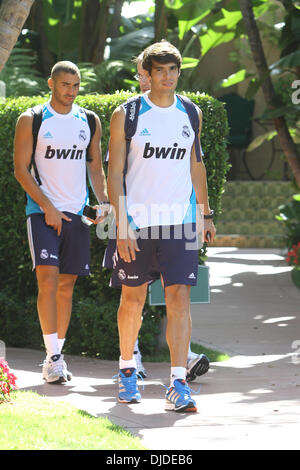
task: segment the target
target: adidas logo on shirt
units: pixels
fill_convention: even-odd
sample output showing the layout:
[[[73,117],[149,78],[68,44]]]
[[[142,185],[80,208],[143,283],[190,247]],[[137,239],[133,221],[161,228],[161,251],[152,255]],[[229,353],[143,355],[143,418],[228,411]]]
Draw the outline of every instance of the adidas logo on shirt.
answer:
[[[144,127],[143,131],[140,132],[139,136],[150,136],[151,134],[146,127],[145,129]]]
[[[53,136],[49,130],[48,132],[43,135],[44,138],[53,138]]]

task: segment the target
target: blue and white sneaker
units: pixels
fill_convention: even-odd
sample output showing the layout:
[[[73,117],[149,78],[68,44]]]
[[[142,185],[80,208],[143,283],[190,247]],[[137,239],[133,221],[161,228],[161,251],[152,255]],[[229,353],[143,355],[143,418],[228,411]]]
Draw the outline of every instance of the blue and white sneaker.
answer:
[[[126,369],[121,369],[118,376],[119,390],[119,394],[118,401],[121,403],[139,403],[141,400],[141,395],[139,392],[137,384],[137,374],[135,368],[130,368]]]
[[[166,399],[165,410],[179,411],[184,412],[197,412],[196,402],[191,398],[190,393],[190,388],[184,380],[180,379],[175,379],[173,386],[168,388],[166,394]]]

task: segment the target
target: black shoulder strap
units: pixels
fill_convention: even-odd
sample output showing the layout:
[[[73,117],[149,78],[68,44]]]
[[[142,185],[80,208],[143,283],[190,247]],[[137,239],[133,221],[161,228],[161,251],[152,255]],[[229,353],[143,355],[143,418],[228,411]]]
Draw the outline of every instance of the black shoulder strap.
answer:
[[[91,141],[93,136],[94,136],[96,128],[96,122],[95,113],[89,110],[85,109],[84,110],[84,111],[87,117],[88,123],[90,130],[90,140],[86,150],[86,157],[87,161],[90,161],[89,152]]]
[[[183,95],[176,95],[179,99],[185,108],[187,113],[188,114],[191,125],[195,133],[195,141],[194,139],[195,146],[196,158],[199,163],[201,160],[201,154],[199,142],[199,127],[200,127],[198,110],[197,109],[195,105],[190,99]]]
[[[35,161],[35,154],[37,142],[38,133],[42,122],[43,109],[43,105],[38,105],[30,109],[33,116],[32,126],[33,144],[32,152],[31,161],[30,167],[33,167],[35,177],[39,185],[41,185],[41,181],[38,173]]]
[[[126,157],[124,169],[124,176],[127,171],[127,160],[129,152],[131,140],[134,135],[136,131],[141,100],[141,96],[135,96],[128,99],[124,106],[126,110],[125,115],[125,119],[124,128],[126,143]],[[108,164],[109,158],[109,153],[108,148],[104,158],[104,163]]]
[[[141,100],[141,96],[129,98],[126,104],[126,111],[124,129],[125,133],[126,145],[126,158],[124,168],[124,176],[127,171],[127,162],[130,146],[131,140],[134,135],[136,131]]]

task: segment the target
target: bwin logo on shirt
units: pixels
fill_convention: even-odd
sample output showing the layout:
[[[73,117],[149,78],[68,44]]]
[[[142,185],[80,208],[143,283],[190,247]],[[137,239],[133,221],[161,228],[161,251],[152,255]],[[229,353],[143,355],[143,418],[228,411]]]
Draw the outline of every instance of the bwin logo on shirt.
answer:
[[[180,160],[184,158],[186,152],[186,148],[178,148],[178,143],[174,143],[172,147],[151,147],[149,142],[148,141],[145,145],[144,149],[143,158],[151,158],[155,154],[155,158],[159,158],[166,159],[168,156],[171,160],[172,159]]]
[[[68,157],[71,159],[82,159],[83,151],[82,149],[77,149],[77,148],[76,144],[75,146],[74,144],[72,149],[66,149],[52,148],[51,145],[48,145],[44,157],[47,159],[51,159],[55,157],[55,154],[57,159],[67,159]]]

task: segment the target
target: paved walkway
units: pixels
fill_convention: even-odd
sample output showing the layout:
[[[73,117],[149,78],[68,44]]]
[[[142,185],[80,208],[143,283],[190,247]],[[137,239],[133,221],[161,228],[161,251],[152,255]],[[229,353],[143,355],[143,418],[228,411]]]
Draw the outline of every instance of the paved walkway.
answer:
[[[142,392],[142,404],[130,405],[119,404],[116,400],[117,387],[110,378],[117,372],[117,364],[113,362],[70,356],[66,357],[68,365],[74,376],[69,385],[50,385],[42,383],[39,365],[45,356],[41,351],[7,349],[7,361],[18,377],[20,388],[33,390],[55,400],[64,400],[96,416],[105,416],[141,438],[146,447],[153,450],[234,449],[299,449],[300,401],[300,292],[291,282],[289,268],[279,250],[262,249],[210,248],[208,263],[210,269],[211,303],[203,305],[192,305],[193,328],[192,341],[229,353],[232,359],[221,363],[213,363],[209,372],[190,385],[196,390],[201,386],[199,395],[195,395],[199,410],[198,414],[184,414],[164,411],[164,389],[161,384],[168,384],[169,364],[145,364],[149,374]]]

